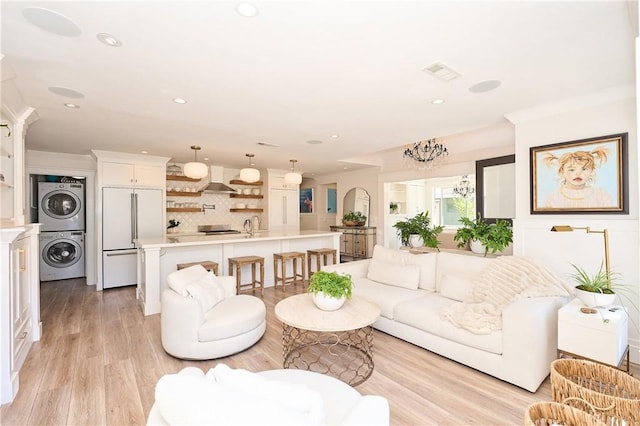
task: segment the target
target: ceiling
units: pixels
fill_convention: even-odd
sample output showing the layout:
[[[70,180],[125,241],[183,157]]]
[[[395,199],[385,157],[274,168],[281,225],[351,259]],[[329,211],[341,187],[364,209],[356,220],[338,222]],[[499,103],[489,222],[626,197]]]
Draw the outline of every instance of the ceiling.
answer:
[[[245,153],[253,153],[256,167],[288,169],[290,159],[298,159],[296,169],[308,175],[352,169],[379,161],[374,153],[397,147],[419,140],[440,137],[504,122],[506,114],[619,86],[635,84],[634,38],[637,32],[637,2],[362,1],[252,1],[259,14],[253,17],[240,16],[233,1],[1,2],[2,81],[16,87],[26,105],[34,107],[40,118],[28,128],[27,149],[88,155],[94,149],[172,157],[177,163],[193,160],[192,144],[202,146],[198,159],[208,158],[207,163],[240,168],[248,163]],[[78,34],[67,36],[47,32],[25,19],[24,8],[44,8],[62,15],[77,25]],[[422,70],[435,63],[443,63],[461,75],[447,83]],[[97,40],[97,33],[110,33],[122,42],[122,47],[111,47]],[[469,90],[474,85],[495,80],[501,84],[493,90],[476,93]],[[49,87],[69,88],[84,95],[78,99],[51,92]],[[172,98],[184,98],[187,104],[175,104]],[[80,108],[66,108],[64,103],[76,103]],[[457,147],[447,146],[453,156]]]

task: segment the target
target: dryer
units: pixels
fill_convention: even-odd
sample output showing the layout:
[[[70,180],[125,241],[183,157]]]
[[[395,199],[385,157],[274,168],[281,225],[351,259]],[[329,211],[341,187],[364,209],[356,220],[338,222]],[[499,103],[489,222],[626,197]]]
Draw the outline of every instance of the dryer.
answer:
[[[41,231],[54,231],[85,230],[85,204],[84,187],[83,183],[66,183],[38,182],[38,222],[41,222]]]
[[[64,232],[41,232],[39,236],[40,240],[40,281],[46,281],[59,280],[63,279],[85,277],[84,240],[84,231],[66,231]]]

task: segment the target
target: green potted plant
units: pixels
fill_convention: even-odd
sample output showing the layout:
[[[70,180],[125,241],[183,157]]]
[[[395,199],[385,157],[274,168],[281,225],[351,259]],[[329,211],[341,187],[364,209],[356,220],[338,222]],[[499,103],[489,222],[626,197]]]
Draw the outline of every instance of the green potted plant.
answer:
[[[397,203],[393,202],[390,202],[389,206],[390,210],[390,214],[397,214],[398,212],[399,207]]]
[[[403,246],[416,247],[425,246],[437,249],[439,243],[437,237],[443,230],[444,226],[431,226],[431,220],[428,211],[420,213],[413,217],[396,222],[393,226],[396,230],[397,235],[400,239]]]
[[[620,274],[603,271],[603,264],[601,263],[599,270],[593,274],[589,274],[585,269],[574,264],[571,264],[575,272],[569,275],[575,283],[576,295],[585,305],[590,307],[601,306],[609,306],[614,303],[616,296],[614,289]]]
[[[343,215],[342,221],[345,226],[363,226],[366,222],[367,217],[362,213],[358,211],[354,212],[355,211],[350,211]]]
[[[352,280],[350,275],[346,274],[343,275],[336,272],[318,271],[314,273],[309,281],[307,292],[312,294],[313,300],[317,307],[320,309],[329,311],[338,309],[344,304],[345,300],[351,298],[352,292]]]
[[[170,234],[171,233],[177,232],[177,228],[180,224],[181,222],[175,219],[171,219],[169,221],[169,225],[167,226],[167,230]]]
[[[510,222],[506,220],[497,219],[495,223],[489,223],[482,219],[481,214],[474,220],[464,217],[460,218],[459,221],[463,226],[457,230],[453,240],[458,241],[457,247],[461,248],[469,244],[473,252],[486,255],[490,252],[494,254],[501,252],[512,242],[513,234],[512,226]]]

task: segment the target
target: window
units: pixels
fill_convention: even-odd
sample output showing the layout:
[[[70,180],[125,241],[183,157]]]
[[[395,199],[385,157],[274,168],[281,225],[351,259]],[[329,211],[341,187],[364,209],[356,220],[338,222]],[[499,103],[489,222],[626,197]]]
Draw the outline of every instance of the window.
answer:
[[[432,205],[434,206],[432,219],[435,225],[443,225],[447,227],[460,227],[459,218],[464,217],[475,218],[475,194],[471,194],[464,198],[454,194],[453,189],[454,184],[447,184],[441,181],[441,185],[433,186],[433,196]]]

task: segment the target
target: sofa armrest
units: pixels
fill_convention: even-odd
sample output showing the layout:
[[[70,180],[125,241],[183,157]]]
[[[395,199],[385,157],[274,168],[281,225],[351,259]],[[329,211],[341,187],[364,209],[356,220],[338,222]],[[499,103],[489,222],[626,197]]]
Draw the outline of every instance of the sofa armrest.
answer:
[[[162,294],[161,299],[162,304],[161,315],[161,331],[162,343],[165,350],[171,354],[176,354],[181,353],[183,346],[198,342],[198,330],[205,320],[204,313],[201,305],[197,300],[190,297],[181,296],[171,289],[165,289]]]
[[[351,275],[352,279],[363,278],[367,276],[368,270],[372,259],[365,259],[356,261],[343,263],[332,265],[326,265],[321,268],[321,270],[331,272],[337,272],[341,274],[347,274]]]
[[[387,399],[381,396],[373,395],[364,395],[340,424],[345,425],[350,425],[377,426],[375,425],[385,426],[389,425],[390,420],[389,413],[389,405]]]

